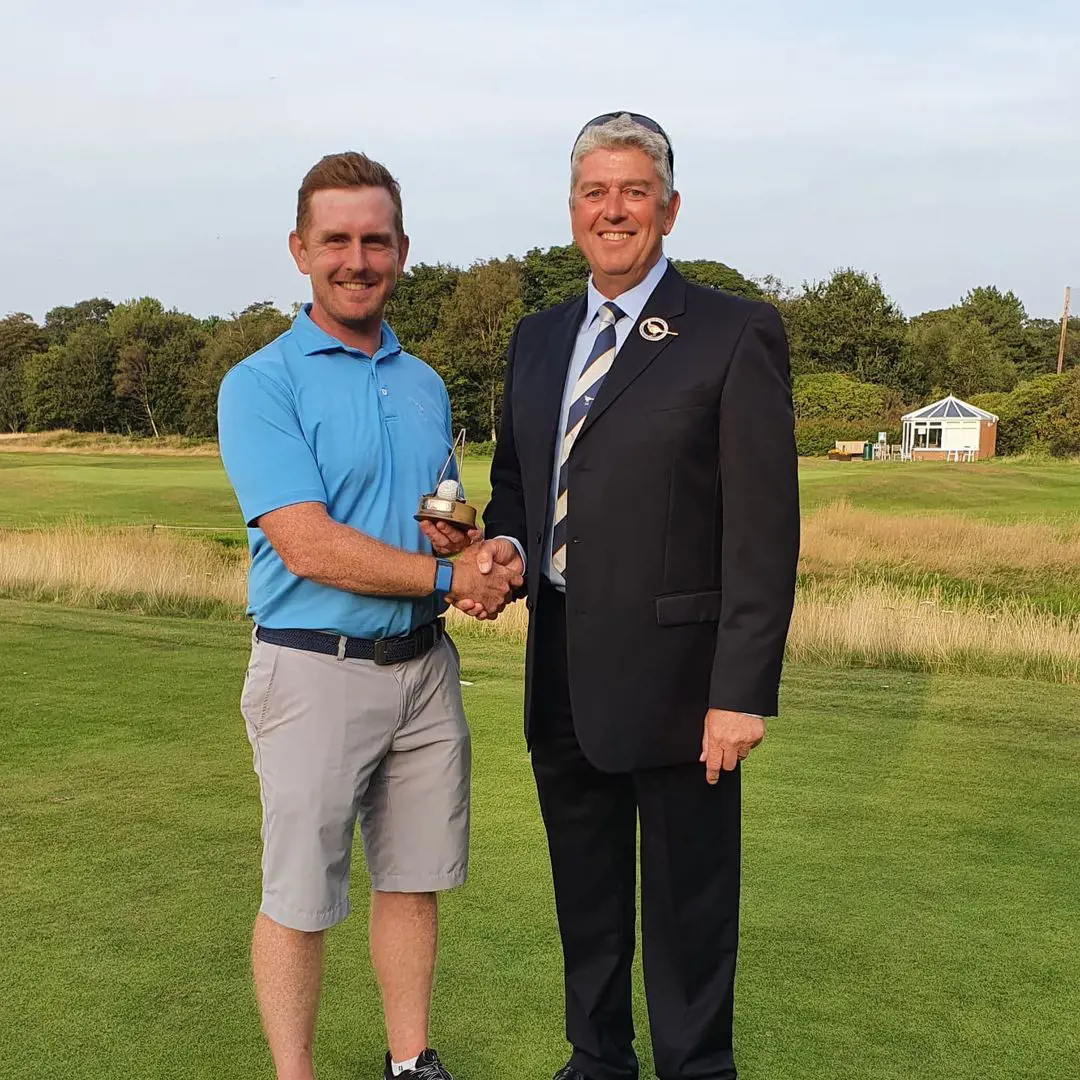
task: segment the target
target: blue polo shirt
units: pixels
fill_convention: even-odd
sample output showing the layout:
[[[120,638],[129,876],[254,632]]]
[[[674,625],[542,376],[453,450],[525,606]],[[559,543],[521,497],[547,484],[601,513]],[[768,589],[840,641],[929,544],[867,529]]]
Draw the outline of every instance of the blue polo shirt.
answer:
[[[423,599],[362,596],[296,577],[287,569],[263,532],[252,524],[265,512],[301,502],[323,502],[331,518],[408,552],[432,552],[414,517],[420,495],[432,491],[453,443],[448,395],[440,377],[426,363],[404,351],[387,323],[383,323],[380,349],[372,357],[329,336],[310,319],[310,304],[300,311],[289,331],[230,370],[222,382],[217,405],[221,457],[247,523],[251,562],[248,584],[248,613],[258,625],[275,628],[302,628],[370,638],[404,634],[434,618],[444,607],[434,595]]]

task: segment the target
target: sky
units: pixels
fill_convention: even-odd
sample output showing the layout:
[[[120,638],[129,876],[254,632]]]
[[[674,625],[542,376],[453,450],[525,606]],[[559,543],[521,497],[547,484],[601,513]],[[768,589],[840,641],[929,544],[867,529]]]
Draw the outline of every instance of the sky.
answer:
[[[908,315],[956,303],[973,285],[992,284],[1017,292],[1032,316],[1059,316],[1065,285],[1080,286],[1080,23],[1073,0],[907,0],[902,4],[847,0],[684,0],[566,3],[303,0],[185,0],[176,4],[0,0],[5,46],[0,75],[0,235],[9,255],[0,264],[0,312],[25,311],[40,319],[50,307],[101,294],[117,301],[148,294],[196,316],[234,311],[267,298],[284,307],[310,293],[286,251],[300,178],[322,154],[354,148],[383,161],[401,181],[412,262],[470,262],[568,242],[568,155],[578,128],[597,113],[624,108],[652,115],[671,135],[683,207],[666,249],[675,258],[716,258],[753,277],[772,274],[795,286],[849,265],[875,274]]]

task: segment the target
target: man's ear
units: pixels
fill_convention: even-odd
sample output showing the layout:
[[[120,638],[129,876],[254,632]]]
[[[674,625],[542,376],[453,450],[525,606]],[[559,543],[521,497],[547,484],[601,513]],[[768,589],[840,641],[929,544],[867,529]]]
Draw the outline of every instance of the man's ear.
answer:
[[[296,230],[289,233],[288,243],[290,252],[300,273],[308,276],[309,268],[306,253],[302,240]]]
[[[663,235],[667,236],[673,227],[679,210],[681,205],[681,198],[678,192],[674,191],[666,209],[664,224]]]
[[[410,240],[408,235],[403,235],[400,242],[400,248],[397,269],[398,276],[405,271],[404,270],[410,248]]]

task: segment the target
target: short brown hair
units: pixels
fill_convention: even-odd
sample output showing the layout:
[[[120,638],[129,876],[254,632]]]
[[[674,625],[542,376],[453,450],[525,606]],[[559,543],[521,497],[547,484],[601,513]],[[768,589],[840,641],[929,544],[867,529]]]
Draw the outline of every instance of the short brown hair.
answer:
[[[297,210],[296,231],[300,235],[308,223],[310,215],[310,202],[313,195],[319,190],[361,187],[382,187],[390,193],[395,209],[395,226],[399,237],[404,237],[402,204],[399,184],[385,166],[361,153],[350,151],[325,156],[308,171],[299,188]]]

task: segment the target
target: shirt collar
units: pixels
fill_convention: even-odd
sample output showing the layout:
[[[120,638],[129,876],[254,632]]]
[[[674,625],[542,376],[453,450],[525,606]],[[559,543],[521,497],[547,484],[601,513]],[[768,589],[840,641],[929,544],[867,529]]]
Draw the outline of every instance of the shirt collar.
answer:
[[[635,322],[640,316],[648,300],[668,268],[669,260],[662,254],[660,258],[650,270],[643,280],[633,287],[616,297],[614,301],[626,316]],[[587,307],[583,328],[590,327],[597,315],[600,305],[608,301],[596,288],[590,276],[587,295]]]
[[[302,351],[306,355],[342,351],[355,356],[376,361],[395,355],[403,350],[388,322],[382,322],[380,347],[372,358],[361,350],[347,345],[324,331],[310,317],[311,303],[302,305],[292,324],[292,332]]]

